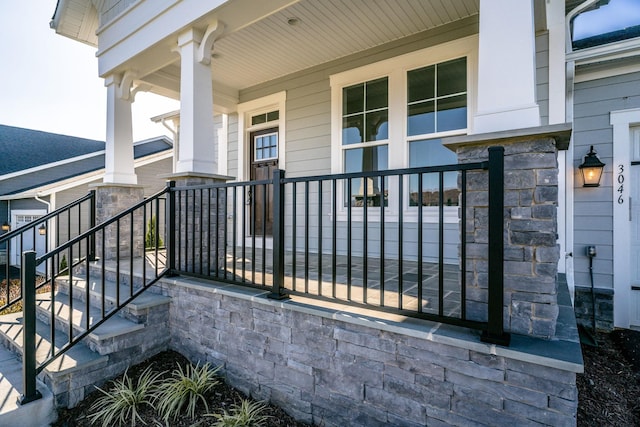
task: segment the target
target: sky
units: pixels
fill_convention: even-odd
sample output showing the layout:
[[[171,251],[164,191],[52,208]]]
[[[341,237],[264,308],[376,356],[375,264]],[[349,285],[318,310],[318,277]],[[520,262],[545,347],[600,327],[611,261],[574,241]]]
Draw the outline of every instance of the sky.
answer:
[[[98,76],[98,62],[95,48],[57,34],[48,26],[57,5],[57,0],[0,0],[0,55],[2,59],[0,69],[0,124],[39,130],[73,136],[104,141],[106,133],[106,90],[103,79]],[[161,135],[171,135],[162,125],[151,122],[150,117],[179,109],[179,102],[152,94],[138,93],[133,104],[133,140],[137,141]]]
[[[582,13],[574,20],[574,40],[579,40],[588,37],[621,29],[632,26],[640,25],[640,0],[611,0],[609,4],[601,7],[598,9]]]

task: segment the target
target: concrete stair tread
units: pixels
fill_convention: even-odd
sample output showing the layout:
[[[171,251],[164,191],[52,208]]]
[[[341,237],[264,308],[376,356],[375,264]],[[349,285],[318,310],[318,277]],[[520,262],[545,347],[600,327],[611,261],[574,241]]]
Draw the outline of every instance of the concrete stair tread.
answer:
[[[25,427],[47,425],[55,420],[56,414],[54,408],[54,401],[52,393],[41,381],[37,380],[37,389],[44,396],[40,399],[23,406],[18,405],[17,401],[21,395],[23,387],[22,378],[22,364],[17,356],[5,348],[0,345],[0,425],[6,426],[17,425]]]
[[[129,304],[130,307],[140,310],[169,302],[171,298],[148,292],[144,292]],[[115,304],[117,296],[116,289],[117,285],[114,281],[105,280],[104,289],[105,299],[110,302]],[[90,275],[89,286],[89,292],[93,295],[102,295],[102,282],[101,277],[94,275]],[[74,276],[73,281],[74,297],[79,293],[86,294],[87,283],[86,278]],[[129,298],[131,290],[129,285],[120,284],[120,301],[122,302]],[[61,276],[56,280],[69,282],[69,276]],[[134,292],[139,289],[134,288]]]
[[[46,371],[53,374],[58,373],[66,373],[81,369],[91,365],[100,364],[106,364],[108,361],[108,356],[102,356],[88,348],[84,343],[80,342],[45,368]],[[20,352],[22,351],[23,334],[22,313],[18,312],[0,316],[0,333],[13,343]],[[36,360],[39,365],[48,358],[51,348],[51,333],[50,326],[36,319]],[[60,350],[67,342],[67,334],[57,331],[55,335],[55,348]]]
[[[89,334],[92,339],[99,340],[103,340],[145,328],[143,324],[138,324],[117,315],[114,315]],[[58,291],[55,293],[54,308],[55,317],[68,325],[70,312],[69,307],[69,295]],[[85,302],[73,298],[72,322],[75,329],[81,331],[85,330],[87,314]],[[47,313],[50,317],[51,311],[51,295],[47,293],[36,295],[37,305],[40,311]],[[102,319],[101,309],[91,305],[89,307],[89,325],[91,326]],[[61,333],[67,333],[66,330]]]

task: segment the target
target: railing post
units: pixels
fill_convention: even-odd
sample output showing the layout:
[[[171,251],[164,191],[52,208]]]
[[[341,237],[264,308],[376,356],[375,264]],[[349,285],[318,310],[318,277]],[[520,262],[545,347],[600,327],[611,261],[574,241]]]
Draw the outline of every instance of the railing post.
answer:
[[[36,312],[35,303],[36,251],[25,251],[22,255],[22,270],[21,279],[23,302],[23,393],[18,400],[19,405],[23,405],[41,398],[42,396],[36,387]]]
[[[282,288],[284,284],[285,256],[285,249],[284,242],[285,238],[284,217],[285,208],[284,189],[285,191],[283,180],[286,171],[277,169],[273,173],[273,216],[274,220],[273,227],[273,280],[272,291],[267,297],[274,299],[284,299],[289,298],[287,294],[282,292]]]
[[[488,329],[483,332],[482,341],[502,345],[509,345],[511,334],[504,332],[503,308],[504,290],[504,264],[503,260],[504,256],[504,147],[497,146],[488,148],[489,155],[488,186],[489,211],[488,218]]]
[[[176,271],[175,262],[176,256],[176,243],[175,239],[176,217],[175,190],[174,189],[176,184],[175,181],[171,181],[167,182],[167,189],[168,187],[165,218],[166,245],[165,243],[166,251],[168,277],[173,277],[178,275]]]
[[[96,190],[91,190],[90,207],[89,229],[95,228],[96,223]],[[89,248],[88,261],[95,261],[96,257],[95,258],[96,250],[96,238],[94,233],[89,238]]]

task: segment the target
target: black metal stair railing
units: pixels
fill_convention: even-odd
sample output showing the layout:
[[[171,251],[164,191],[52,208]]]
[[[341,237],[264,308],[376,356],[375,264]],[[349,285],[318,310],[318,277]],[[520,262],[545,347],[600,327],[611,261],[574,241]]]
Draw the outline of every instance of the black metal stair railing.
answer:
[[[0,236],[0,250],[4,250],[4,264],[0,264],[0,269],[3,270],[6,282],[0,293],[0,312],[10,308],[22,300],[22,290],[17,284],[12,283],[12,279],[20,280],[22,273],[21,253],[30,250],[37,250],[41,254],[45,253],[51,248],[65,243],[89,229],[95,227],[95,191],[92,190],[86,195],[33,221]],[[49,269],[44,269],[37,272],[37,282],[36,289],[40,289],[52,283]],[[90,242],[89,251],[82,251],[82,256],[92,257],[94,252],[94,242]],[[57,259],[57,264],[65,264],[72,267],[71,262],[66,259]],[[37,246],[41,243],[41,247]]]
[[[32,251],[23,252],[23,291],[32,294],[25,297],[24,316],[23,376],[25,381],[23,403],[37,399],[35,388],[36,376],[52,362],[64,354],[117,313],[168,272],[167,256],[164,244],[170,237],[164,223],[170,214],[172,207],[166,200],[171,183],[165,189],[76,236],[39,257]],[[51,346],[48,356],[38,364],[35,360],[36,349],[34,340],[36,303],[35,292],[35,271],[38,266],[47,268],[51,282],[49,320]],[[61,315],[55,307],[58,295],[58,280],[67,280],[67,294],[60,298],[67,303],[68,320],[67,331],[56,331],[56,316]],[[84,304],[84,318],[73,324],[74,304]],[[59,261],[63,254],[73,268],[61,268]],[[60,333],[64,334],[64,345],[54,345],[56,337]],[[74,289],[74,281],[84,281],[84,288]],[[115,289],[109,291],[106,286],[113,286],[115,282]],[[91,306],[98,306],[89,315]]]

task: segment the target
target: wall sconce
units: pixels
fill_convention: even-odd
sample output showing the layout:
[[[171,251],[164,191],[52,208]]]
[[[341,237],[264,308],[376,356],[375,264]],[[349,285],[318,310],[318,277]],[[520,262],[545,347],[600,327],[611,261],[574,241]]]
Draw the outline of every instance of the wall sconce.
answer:
[[[46,235],[46,228],[44,222],[38,229],[39,234],[42,235]]]
[[[10,231],[11,228],[9,223],[6,221],[2,223],[1,227],[2,231]]]
[[[603,171],[605,164],[601,162],[594,151],[594,147],[591,145],[590,151],[585,157],[584,161],[579,167],[581,173],[583,178],[583,187],[597,187],[600,185],[600,181]]]

